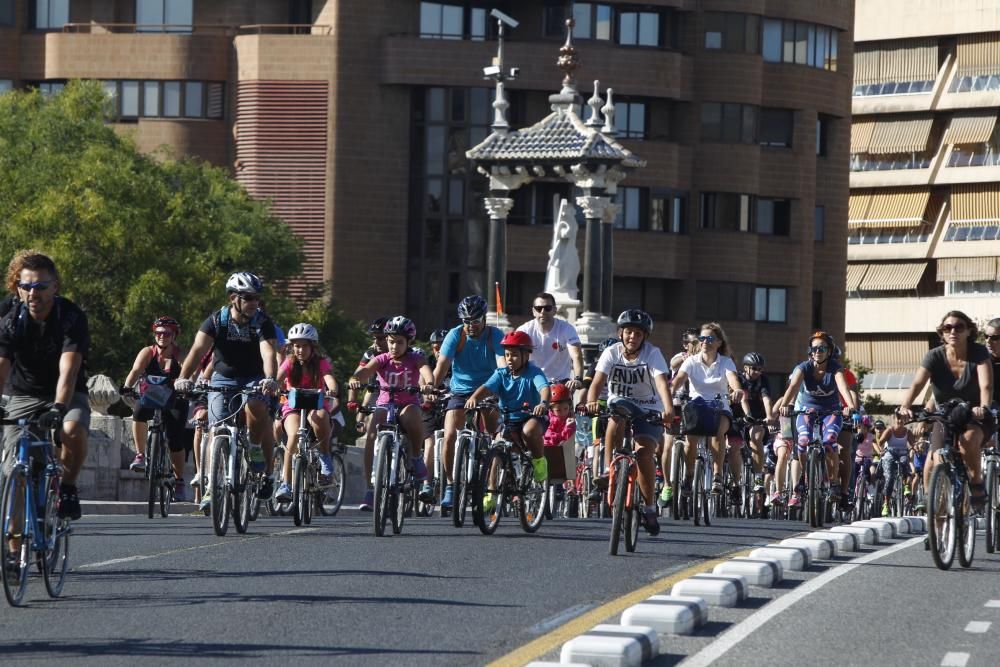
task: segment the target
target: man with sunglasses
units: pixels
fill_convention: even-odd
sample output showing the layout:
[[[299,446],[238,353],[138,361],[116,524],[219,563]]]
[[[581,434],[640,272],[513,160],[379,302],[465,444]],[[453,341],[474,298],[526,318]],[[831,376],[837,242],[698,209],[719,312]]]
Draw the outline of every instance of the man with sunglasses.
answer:
[[[24,251],[15,256],[8,268],[8,285],[18,298],[0,323],[0,386],[5,386],[11,376],[11,397],[6,409],[6,418],[13,420],[40,415],[39,427],[60,429],[60,455],[64,468],[57,514],[62,518],[79,519],[81,515],[76,480],[87,453],[90,414],[85,363],[89,345],[89,332],[87,318],[83,311],[67,299],[58,295],[60,279],[54,263],[48,256],[32,251]],[[4,452],[10,454],[18,439],[17,427],[6,427],[4,433]]]
[[[278,387],[275,379],[277,372],[276,332],[274,322],[258,308],[264,286],[256,275],[246,272],[238,272],[229,277],[226,285],[228,304],[203,322],[182,367],[174,388],[181,393],[190,390],[201,359],[207,352],[212,351],[214,368],[210,383],[217,386],[244,387],[256,384],[264,394],[274,395]],[[258,498],[269,498],[273,490],[272,479],[274,436],[272,417],[264,400],[252,399],[246,402],[245,410],[250,437],[250,462],[256,471],[265,471],[266,475],[258,494]],[[229,415],[224,395],[212,392],[208,397],[209,422],[215,422]],[[202,496],[202,504],[207,507],[211,497],[207,494]]]
[[[451,371],[450,385],[451,397],[445,407],[445,429],[442,454],[446,477],[441,507],[446,510],[451,508],[454,493],[453,484],[453,451],[458,431],[464,426],[466,414],[465,405],[471,395],[491,377],[497,368],[507,368],[502,345],[503,333],[499,328],[486,325],[487,301],[478,295],[466,296],[459,304],[457,311],[462,324],[450,330],[444,338],[434,371],[433,387],[439,387]],[[497,414],[489,414],[487,420],[487,429],[491,434],[496,430]]]
[[[556,303],[553,294],[542,292],[535,296],[532,307],[534,318],[518,327],[518,331],[526,332],[532,339],[534,350],[532,362],[541,369],[550,382],[564,384],[571,392],[581,388],[584,368],[581,342],[574,326],[566,320],[555,317]]]
[[[992,367],[994,380],[993,385],[993,404],[994,408],[1000,407],[1000,318],[993,318],[985,325],[985,336],[986,346],[990,354],[990,359]]]

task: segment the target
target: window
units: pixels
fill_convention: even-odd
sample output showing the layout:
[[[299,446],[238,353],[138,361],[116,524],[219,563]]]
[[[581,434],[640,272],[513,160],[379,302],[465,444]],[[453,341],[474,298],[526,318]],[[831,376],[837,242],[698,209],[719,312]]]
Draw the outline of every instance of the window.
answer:
[[[192,32],[193,24],[193,0],[136,0],[136,32],[167,32],[188,33]]]
[[[686,233],[687,194],[683,192],[678,192],[665,189],[654,189],[650,191],[649,214],[649,230],[654,231],[660,231],[672,233]]]
[[[179,117],[181,113],[181,82],[173,81],[169,81],[163,83],[163,116],[168,117]]]
[[[0,26],[15,26],[15,15],[14,0],[0,0]]]
[[[761,322],[783,322],[787,320],[786,314],[787,288],[756,287],[754,295],[754,320]]]
[[[565,3],[561,0],[547,0],[543,10],[543,28],[545,37],[550,37],[565,38],[565,21],[567,17]]]
[[[704,320],[727,320],[750,321],[753,316],[754,292],[754,286],[749,284],[731,282],[709,281],[697,281],[695,290],[696,306],[696,318]]]
[[[639,230],[646,228],[646,219],[643,202],[647,195],[643,188],[629,187],[619,187],[613,201],[622,207],[613,224],[615,229]]]
[[[63,91],[65,87],[65,82],[53,81],[41,81],[32,85],[37,88],[43,96],[55,95]]]
[[[204,84],[201,82],[189,82],[184,83],[185,103],[185,117],[203,117],[203,96]]]
[[[643,278],[623,276],[615,276],[612,294],[612,312],[619,312],[633,308],[639,308],[647,312],[655,321],[672,320],[669,298],[679,293],[684,288],[681,280]]]
[[[991,280],[985,280],[981,281],[945,281],[945,296],[960,295],[995,295],[1000,294],[1000,282]]]
[[[839,30],[815,24],[770,18],[764,18],[762,26],[762,43],[761,52],[766,62],[779,62],[799,64],[832,71],[837,70],[837,61]]]
[[[13,81],[9,79],[0,79],[0,94],[7,92],[13,89]]]
[[[616,101],[615,106],[616,110],[615,121],[620,136],[632,139],[646,139],[646,104],[642,102],[620,102]]]
[[[155,117],[160,115],[160,103],[159,82],[155,81],[145,81],[143,84],[143,116],[150,117]]]
[[[575,205],[571,185],[566,183],[534,182],[515,191],[511,195],[515,202],[508,216],[508,224],[539,225],[552,225],[558,215],[561,199],[567,199]],[[578,209],[577,214],[578,224],[582,226],[584,222]],[[453,213],[462,214],[462,210],[452,210]]]
[[[737,143],[751,144],[755,142],[757,107],[750,105],[730,103],[701,103],[701,141],[706,142]]]
[[[972,226],[958,226],[949,224],[945,234],[944,241],[953,241],[958,242],[967,241],[990,240],[996,240],[1000,239],[1000,222],[992,221],[988,221]]]
[[[759,34],[760,28],[760,17],[756,15],[728,12],[704,12],[704,49],[709,50],[718,50],[743,53],[758,53],[760,46]]]
[[[59,30],[67,23],[69,23],[69,0],[35,0],[30,6],[33,12],[32,21],[32,28],[39,30]]]
[[[122,81],[121,84],[119,116],[124,117],[133,118],[139,116],[139,93],[140,87],[138,81]]]
[[[758,233],[785,236],[789,236],[790,224],[790,200],[782,199],[756,198],[756,222],[755,229]]]
[[[612,11],[610,5],[594,3],[573,3],[573,17],[575,24],[573,31],[573,38],[584,39],[610,40],[612,36]]]
[[[420,34],[421,38],[463,39],[464,8],[460,5],[454,5],[431,2],[420,2]]]
[[[144,81],[121,81],[110,80],[102,82],[105,91],[114,101],[114,114],[121,119],[129,119],[162,117],[211,118],[215,119],[223,117],[223,98],[224,84],[216,82],[209,83],[197,81],[176,82]]]
[[[656,12],[623,11],[619,13],[619,24],[618,43],[622,45],[633,46],[660,46],[660,15]]]
[[[751,228],[751,195],[746,194],[732,193],[702,192],[701,197],[701,226],[705,229],[713,229],[729,231],[741,231],[748,232]]]
[[[831,118],[819,114],[816,123],[816,155],[820,157],[824,157],[828,156],[829,137]]]
[[[814,211],[814,231],[813,240],[816,242],[821,242],[825,240],[825,207],[821,205],[816,205]]]
[[[794,111],[786,109],[760,108],[759,141],[761,146],[788,148],[792,146],[792,141],[794,125]]]

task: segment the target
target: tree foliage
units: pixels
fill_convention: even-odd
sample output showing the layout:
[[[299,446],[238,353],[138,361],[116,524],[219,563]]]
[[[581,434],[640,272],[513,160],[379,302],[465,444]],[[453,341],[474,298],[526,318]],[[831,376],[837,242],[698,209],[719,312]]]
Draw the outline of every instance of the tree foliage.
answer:
[[[301,241],[260,202],[256,201],[224,170],[193,159],[175,160],[140,154],[132,141],[107,124],[108,101],[98,82],[71,82],[60,95],[46,97],[37,92],[0,94],[0,258],[9,258],[19,250],[31,247],[53,256],[62,277],[62,292],[88,312],[92,339],[89,368],[123,379],[139,348],[149,342],[149,325],[156,316],[169,313],[183,322],[182,342],[190,343],[202,319],[225,302],[224,284],[231,271],[248,270],[260,274],[270,286],[278,286],[268,297],[269,312],[286,327],[306,314],[335,324],[327,326],[325,343],[337,351],[343,339],[340,328],[362,330],[317,300],[302,314],[280,290],[281,285],[300,272],[302,261]]]

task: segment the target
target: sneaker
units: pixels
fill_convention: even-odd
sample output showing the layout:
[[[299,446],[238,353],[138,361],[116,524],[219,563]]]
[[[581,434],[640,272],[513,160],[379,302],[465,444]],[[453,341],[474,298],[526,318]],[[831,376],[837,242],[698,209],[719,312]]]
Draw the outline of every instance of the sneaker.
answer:
[[[673,494],[672,486],[666,484],[662,490],[659,498],[662,504],[666,505],[670,504],[672,500]]]
[[[889,515],[889,507],[887,503],[884,503],[881,512],[881,516],[884,517],[888,517]]]
[[[332,473],[332,456],[329,454],[325,454],[321,453],[319,456],[320,464],[320,474],[329,477]]]
[[[426,465],[422,457],[413,457],[411,461],[413,468],[414,476],[417,481],[423,481],[428,479],[429,475]]]
[[[792,508],[800,506],[801,502],[800,496],[797,493],[792,495],[788,502],[788,507]]]
[[[200,475],[196,474],[191,480],[188,484],[192,489],[200,489],[200,485],[201,481]]]
[[[910,486],[908,484],[904,485],[903,491],[904,495],[909,496],[911,495],[911,490]]]
[[[723,489],[721,475],[716,474],[713,477],[711,492],[714,494],[721,494]]]
[[[366,490],[362,503],[358,506],[360,511],[369,512],[373,511],[374,497],[374,490],[370,488]]]
[[[429,481],[425,481],[422,485],[419,492],[419,500],[425,503],[432,503],[434,499],[433,491],[433,487]]]
[[[186,502],[186,493],[184,480],[180,478],[175,478],[173,490],[173,502]]]
[[[144,472],[146,468],[145,456],[141,453],[137,453],[132,462],[129,466],[129,469],[134,472]]]
[[[251,464],[251,468],[254,472],[259,473],[264,472],[266,466],[262,447],[259,445],[251,445],[249,449],[249,455]]]
[[[534,471],[534,480],[538,483],[544,483],[548,477],[548,471],[547,460],[544,456],[536,459],[532,459],[532,463]]]
[[[274,491],[274,485],[273,480],[270,476],[265,476],[262,481],[259,489],[257,493],[257,498],[263,500],[270,499]]]
[[[483,507],[484,513],[489,514],[495,510],[496,506],[496,501],[494,495],[491,493],[486,493],[483,498]]]
[[[921,501],[918,501],[914,506],[914,511],[918,513],[923,512],[926,510],[926,506],[925,502]]]
[[[206,491],[202,496],[199,506],[199,511],[206,511],[211,507],[212,501],[210,492]]]
[[[754,491],[759,492],[764,490],[763,477],[762,475],[754,475]]]
[[[784,504],[784,498],[780,492],[775,492],[770,499],[770,504],[775,505],[780,505]]]
[[[80,519],[82,514],[76,485],[61,484],[58,506],[58,518],[76,520]]]
[[[285,482],[281,482],[278,487],[275,497],[276,502],[290,502],[292,499],[292,490],[289,484]]]
[[[452,507],[453,503],[453,490],[452,485],[446,485],[442,499],[440,505],[441,508],[448,509]]]
[[[655,536],[659,534],[660,528],[656,510],[648,508],[643,510],[643,524],[648,535]]]

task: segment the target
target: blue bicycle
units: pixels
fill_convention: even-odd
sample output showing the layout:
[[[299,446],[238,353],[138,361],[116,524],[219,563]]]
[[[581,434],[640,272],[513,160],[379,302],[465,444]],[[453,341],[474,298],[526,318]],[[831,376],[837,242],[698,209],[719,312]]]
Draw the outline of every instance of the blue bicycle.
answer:
[[[38,423],[37,417],[32,419],[2,420],[0,424],[16,426],[20,429],[16,458],[4,479],[0,507],[3,533],[0,537],[0,565],[3,569],[3,586],[5,595],[10,605],[19,607],[24,599],[33,550],[37,568],[42,573],[48,595],[57,598],[62,592],[68,565],[69,536],[71,532],[69,520],[58,517],[59,492],[63,466],[55,456],[51,438],[38,439],[30,429]]]

